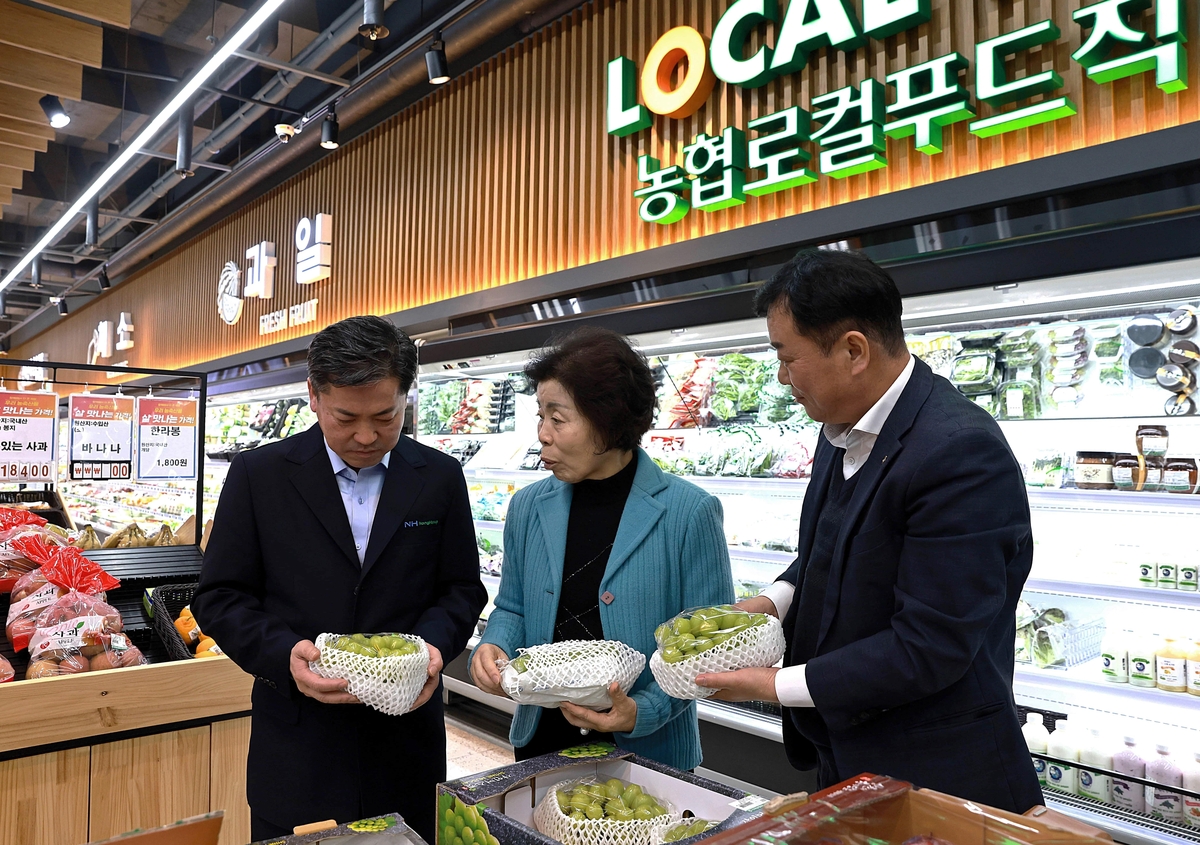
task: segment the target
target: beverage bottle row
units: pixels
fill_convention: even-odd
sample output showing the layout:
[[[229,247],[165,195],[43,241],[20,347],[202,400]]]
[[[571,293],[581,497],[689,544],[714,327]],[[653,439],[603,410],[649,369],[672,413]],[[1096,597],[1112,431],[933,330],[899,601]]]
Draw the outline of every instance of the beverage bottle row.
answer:
[[[1031,753],[1048,755],[1064,762],[1047,761],[1034,757],[1040,784],[1053,790],[1078,795],[1130,811],[1148,814],[1155,818],[1200,829],[1200,798],[1187,797],[1169,788],[1177,786],[1200,794],[1200,749],[1174,755],[1169,744],[1157,743],[1152,752],[1139,748],[1136,737],[1127,735],[1119,742],[1095,725],[1085,732],[1064,719],[1056,720],[1054,732],[1047,732],[1041,713],[1029,712],[1023,733]],[[1156,786],[1147,786],[1103,773],[1099,769],[1155,782]]]
[[[1101,649],[1101,670],[1105,679],[1113,683],[1127,683],[1133,686],[1159,689],[1170,692],[1187,693],[1200,697],[1200,641],[1176,636],[1155,636],[1124,630],[1114,630],[1106,634]]]

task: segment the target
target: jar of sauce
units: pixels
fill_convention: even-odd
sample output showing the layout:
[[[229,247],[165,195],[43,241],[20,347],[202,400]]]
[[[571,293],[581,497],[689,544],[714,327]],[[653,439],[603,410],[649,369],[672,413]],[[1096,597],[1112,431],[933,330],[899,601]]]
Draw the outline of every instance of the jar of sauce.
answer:
[[[1144,492],[1160,492],[1163,488],[1163,475],[1165,467],[1165,458],[1156,456],[1147,456],[1145,459],[1145,480],[1143,488]]]
[[[1189,494],[1196,490],[1198,470],[1196,460],[1189,458],[1171,458],[1166,461],[1163,474],[1163,487],[1167,492]]]
[[[1138,455],[1164,457],[1167,451],[1168,443],[1168,430],[1164,425],[1139,425],[1136,431],[1135,436]]]
[[[1110,490],[1115,489],[1113,472],[1116,454],[1107,452],[1077,452],[1074,473],[1076,488],[1087,490]]]
[[[1186,305],[1171,312],[1166,322],[1167,327],[1174,337],[1187,337],[1196,333],[1198,322],[1198,312],[1192,305]]]
[[[1136,485],[1138,479],[1144,480],[1144,475],[1139,468],[1138,456],[1130,454],[1117,454],[1114,461],[1113,474],[1114,488],[1120,490],[1133,491],[1137,489]]]

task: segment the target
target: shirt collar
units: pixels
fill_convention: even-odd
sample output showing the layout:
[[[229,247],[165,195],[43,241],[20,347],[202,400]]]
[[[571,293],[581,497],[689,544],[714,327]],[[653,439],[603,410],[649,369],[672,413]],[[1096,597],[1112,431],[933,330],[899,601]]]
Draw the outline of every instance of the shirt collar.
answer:
[[[832,425],[826,424],[823,428],[824,435],[835,447],[844,448],[851,433],[856,432],[878,436],[908,383],[915,367],[915,358],[910,354],[907,363],[902,371],[889,388],[858,422],[853,424]]]
[[[357,471],[350,467],[329,445],[327,441],[323,437],[323,442],[330,460],[335,475],[340,475],[343,471],[349,470],[357,475]],[[389,467],[390,452],[384,454],[383,458],[380,462],[385,469]],[[372,467],[363,469],[372,469]]]

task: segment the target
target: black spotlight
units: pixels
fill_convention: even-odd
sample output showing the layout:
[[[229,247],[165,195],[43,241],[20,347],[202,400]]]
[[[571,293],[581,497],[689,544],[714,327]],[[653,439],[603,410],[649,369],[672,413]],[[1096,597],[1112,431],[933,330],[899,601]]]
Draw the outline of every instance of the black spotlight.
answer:
[[[58,97],[49,94],[42,97],[39,102],[42,109],[49,121],[51,126],[56,129],[66,127],[70,122],[70,118],[66,113]]]
[[[101,267],[98,277],[98,283],[101,290],[106,291],[111,288],[111,282],[108,275],[106,267]]]
[[[372,41],[389,36],[389,30],[384,23],[384,0],[365,0],[363,11],[363,24],[358,28],[359,33]]]
[[[57,308],[59,316],[66,316],[68,313],[68,306],[67,302],[65,298],[60,298],[57,303]]]
[[[339,145],[338,138],[338,120],[335,112],[331,111],[326,115],[322,125],[320,146],[327,150],[332,150],[337,149]]]
[[[440,30],[425,54],[429,83],[437,85],[443,84],[449,81],[450,77],[448,70],[448,65],[445,53],[445,45],[441,38]]]
[[[39,254],[32,259],[31,270],[31,276],[30,287],[37,289],[42,287],[42,275],[41,258]]]

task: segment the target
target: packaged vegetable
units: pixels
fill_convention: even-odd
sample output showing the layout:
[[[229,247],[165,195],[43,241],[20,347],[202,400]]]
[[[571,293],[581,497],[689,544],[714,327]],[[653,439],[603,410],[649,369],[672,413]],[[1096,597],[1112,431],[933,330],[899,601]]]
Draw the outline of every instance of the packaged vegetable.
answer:
[[[613,706],[607,689],[612,682],[617,682],[624,693],[628,693],[645,667],[646,659],[644,655],[622,642],[602,640],[570,640],[519,649],[519,656],[501,665],[501,687],[517,703],[556,708],[565,701],[596,710],[608,709]]]
[[[716,826],[719,822],[696,818],[685,819],[678,824],[670,827],[662,834],[661,843],[667,843],[678,842],[704,833]]]
[[[123,632],[124,628],[121,613],[98,596],[120,585],[118,581],[75,549],[67,547],[53,550],[51,560],[41,568],[48,583],[67,591],[36,616],[34,632],[28,643],[31,663],[25,677],[36,678],[128,667],[146,663],[144,656]]]
[[[782,658],[784,649],[784,635],[779,620],[767,614],[749,613],[730,605],[712,607],[688,610],[657,627],[655,635],[658,648],[650,659],[651,671],[662,689],[670,696],[681,699],[702,699],[714,694],[715,690],[702,688],[694,683],[699,674],[725,672],[743,668],[772,666]]]
[[[40,565],[40,560],[29,557],[23,553],[20,541],[24,538],[36,538],[43,546],[60,546],[66,544],[66,539],[48,526],[45,519],[26,510],[0,507],[0,592],[10,591],[16,578]]]
[[[565,845],[650,845],[661,838],[664,829],[678,825],[679,815],[669,803],[645,792],[641,786],[614,778],[603,780],[597,777],[585,779],[565,782],[552,786],[534,811],[534,825],[539,832]]]
[[[388,715],[402,715],[410,710],[426,681],[430,656],[424,640],[414,635],[392,633],[370,634],[345,634],[321,633],[315,643],[320,653],[318,660],[310,662],[310,669],[321,677],[347,679],[348,691],[365,704]]]
[[[0,655],[0,683],[5,683],[13,681],[15,677],[15,672],[10,662],[2,655]]]
[[[23,536],[13,542],[13,551],[20,554],[38,567],[20,576],[13,585],[6,623],[6,635],[15,652],[26,648],[36,628],[36,619],[42,611],[67,592],[65,588],[50,583],[39,567],[51,561],[58,547],[37,536]]]

